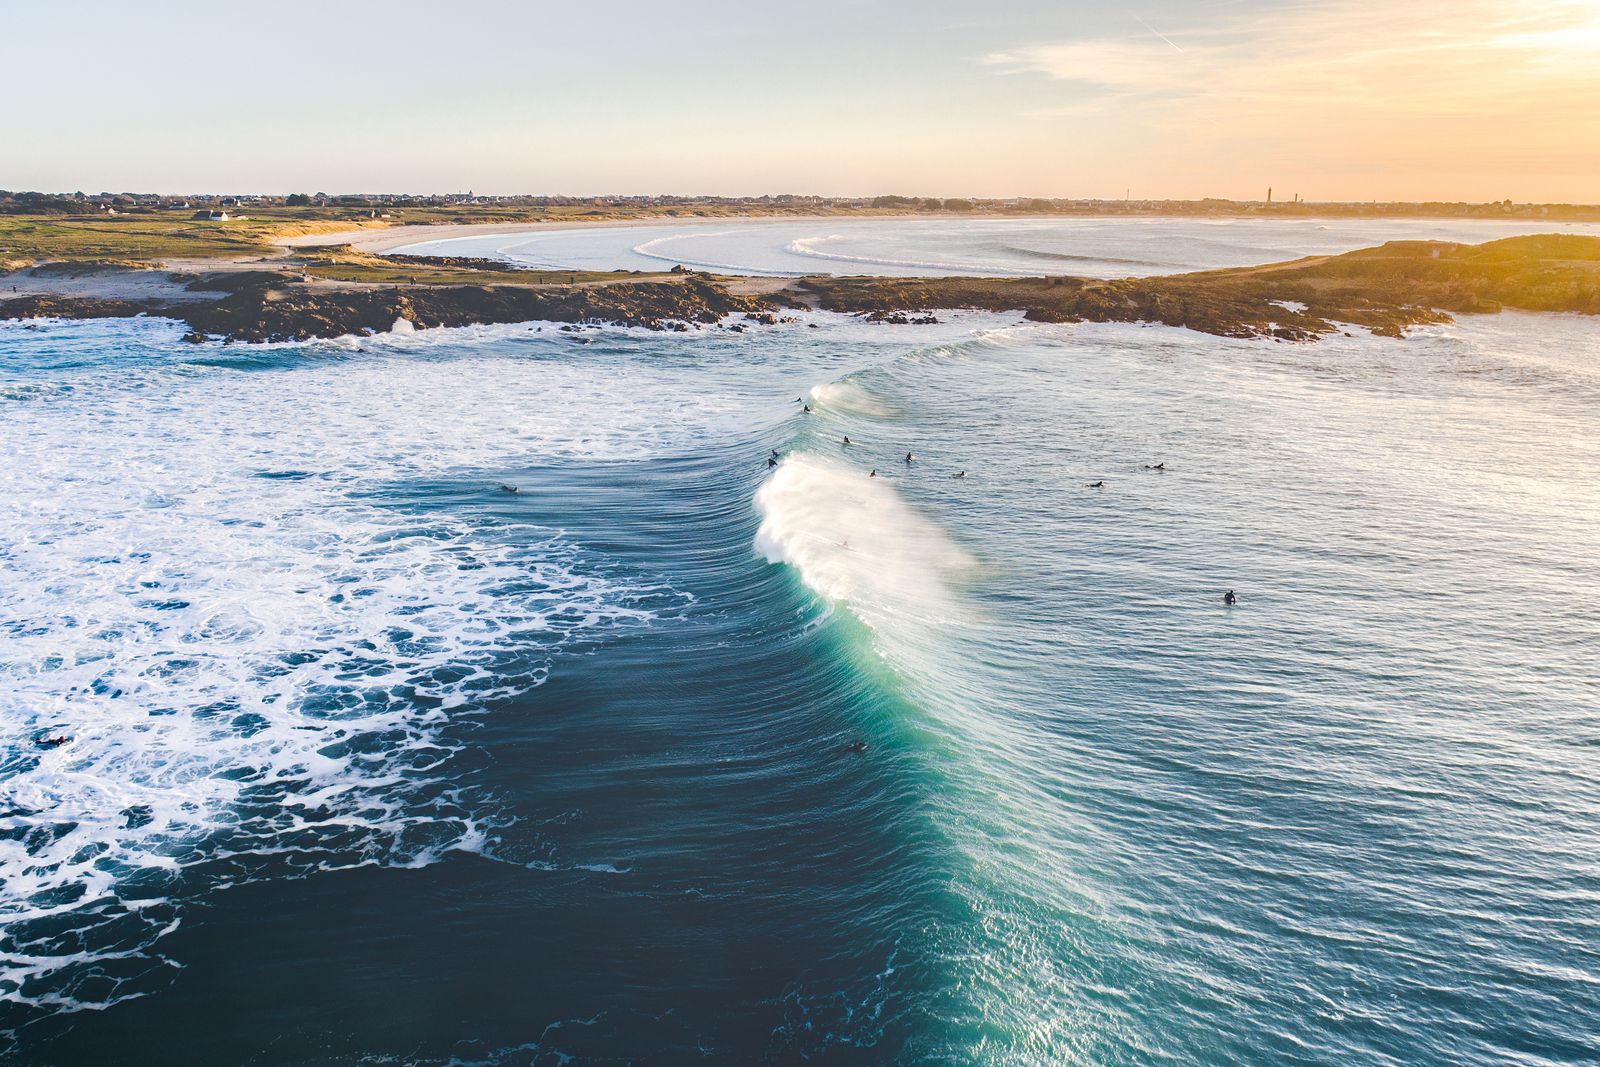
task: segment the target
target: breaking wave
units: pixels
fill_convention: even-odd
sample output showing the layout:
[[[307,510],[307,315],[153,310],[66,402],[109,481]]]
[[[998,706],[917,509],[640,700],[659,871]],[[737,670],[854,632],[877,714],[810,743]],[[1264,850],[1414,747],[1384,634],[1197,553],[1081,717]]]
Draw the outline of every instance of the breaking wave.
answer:
[[[1099,264],[1114,266],[1158,268],[1168,268],[1175,265],[1159,261],[1134,258],[1120,258],[1109,256],[1086,254],[1076,254],[1037,249],[1011,244],[1003,244],[998,247],[1003,252],[1013,255],[1029,258],[1070,263]]]
[[[663,248],[672,243],[687,240],[730,236],[729,232],[710,233],[678,234],[651,240],[632,247],[631,251],[635,254],[654,260],[707,270],[737,273],[749,273],[779,277],[801,277],[805,272],[784,271],[763,267],[753,267],[748,264],[731,263],[681,257],[666,253]]]
[[[866,473],[819,456],[798,452],[787,456],[755,494],[755,506],[762,519],[755,538],[756,549],[768,562],[792,565],[809,588],[830,601],[847,607],[858,617],[880,631],[890,621],[950,622],[964,613],[953,584],[974,566],[974,559],[941,528],[903,500],[887,477],[869,477]]]
[[[871,393],[855,380],[847,377],[838,381],[817,385],[810,390],[808,396],[811,404],[818,408],[848,414],[879,418],[890,418],[899,414],[898,409],[885,400]]]
[[[995,276],[1029,276],[1029,271],[998,265],[904,259],[875,256],[871,257],[857,256],[822,250],[817,245],[844,240],[844,235],[834,234],[825,236],[798,238],[787,245],[786,250],[793,255],[868,266],[904,268],[919,271],[972,274]]]

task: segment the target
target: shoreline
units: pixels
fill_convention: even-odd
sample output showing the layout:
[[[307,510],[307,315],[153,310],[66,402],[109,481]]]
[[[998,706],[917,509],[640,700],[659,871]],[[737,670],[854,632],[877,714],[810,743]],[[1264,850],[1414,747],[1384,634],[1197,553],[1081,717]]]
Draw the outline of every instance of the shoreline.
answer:
[[[280,341],[380,333],[407,322],[413,328],[541,321],[639,326],[657,330],[689,330],[742,314],[751,325],[774,324],[793,308],[836,311],[891,325],[924,321],[938,311],[971,310],[1020,313],[1029,321],[1159,323],[1217,336],[1303,342],[1356,328],[1398,339],[1411,326],[1449,322],[1453,314],[1495,313],[1504,308],[1600,315],[1600,236],[1549,234],[1503,238],[1479,244],[1416,240],[1281,263],[1139,278],[1097,279],[1066,275],[994,278],[973,277],[723,276],[682,269],[669,272],[529,272],[478,258],[418,257],[392,260],[339,245],[315,257],[239,260],[226,269],[199,274],[155,272],[144,266],[55,266],[13,275],[30,284],[30,292],[0,293],[0,318],[169,316],[189,323],[189,341]]]
[[[283,247],[296,249],[330,247],[347,244],[355,250],[377,254],[404,246],[503,234],[577,232],[598,229],[661,228],[685,225],[755,225],[784,223],[835,222],[843,220],[885,221],[900,219],[916,221],[929,219],[950,220],[975,218],[971,213],[932,212],[915,214],[885,212],[841,214],[702,216],[678,217],[644,216],[634,219],[605,219],[586,222],[574,222],[568,219],[550,222],[494,223],[458,223],[390,226],[377,229],[371,227],[335,233],[297,235],[275,243]],[[1020,220],[1058,218],[1062,216],[1037,216],[1015,215],[1003,217]],[[429,236],[414,236],[426,232]]]
[[[293,235],[271,241],[277,247],[294,250],[328,248],[346,245],[359,252],[380,254],[411,245],[519,233],[541,234],[599,229],[664,228],[688,225],[751,225],[850,221],[934,220],[949,221],[982,219],[992,221],[1088,221],[1166,219],[1247,221],[1271,224],[1290,221],[1347,220],[1353,217],[1334,213],[1273,216],[1242,214],[1209,216],[1137,214],[1015,214],[997,215],[951,212],[906,213],[900,212],[864,212],[847,214],[697,216],[679,217],[643,216],[633,219],[603,219],[579,223],[568,219],[511,223],[442,223],[372,226],[342,231]],[[1490,218],[1457,218],[1427,215],[1381,217],[1418,222],[1448,221],[1466,224],[1494,225],[1506,220]],[[1600,226],[1600,222],[1584,221],[1579,225]]]

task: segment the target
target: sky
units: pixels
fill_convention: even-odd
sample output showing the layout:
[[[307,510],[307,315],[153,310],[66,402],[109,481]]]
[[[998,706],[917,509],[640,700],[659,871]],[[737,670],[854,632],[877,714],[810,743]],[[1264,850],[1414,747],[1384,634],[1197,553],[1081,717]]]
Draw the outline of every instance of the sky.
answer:
[[[274,0],[270,4],[0,0],[0,188],[67,191],[454,192],[593,195],[659,193],[1199,198],[1303,197],[1309,200],[1488,200],[1600,202],[1600,0],[1281,0],[1277,3],[1071,0],[810,0],[806,3],[451,0]]]

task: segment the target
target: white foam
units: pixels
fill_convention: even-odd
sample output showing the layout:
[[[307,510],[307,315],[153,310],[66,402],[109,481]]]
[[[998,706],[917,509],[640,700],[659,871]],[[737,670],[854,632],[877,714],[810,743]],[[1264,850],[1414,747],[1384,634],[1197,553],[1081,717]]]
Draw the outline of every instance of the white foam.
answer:
[[[632,247],[631,252],[645,258],[713,271],[723,271],[733,273],[751,273],[777,277],[802,277],[802,272],[785,271],[753,266],[747,263],[727,262],[685,257],[665,251],[666,246],[685,241],[729,237],[732,231],[709,233],[697,232],[671,235],[646,241]]]
[[[901,268],[917,271],[990,275],[995,276],[1029,276],[1035,272],[1013,266],[967,263],[956,261],[924,260],[896,258],[885,256],[859,256],[821,250],[818,245],[843,240],[843,235],[834,234],[820,237],[804,237],[795,239],[786,246],[786,251],[793,255],[830,261],[880,267]]]
[[[150,946],[177,923],[179,874],[227,882],[249,878],[263,856],[298,869],[366,863],[426,864],[450,849],[480,849],[493,828],[450,780],[451,720],[540,683],[556,648],[592,628],[643,622],[677,595],[589,556],[555,531],[477,506],[409,506],[419,479],[494,479],[506,457],[620,459],[659,454],[709,434],[735,405],[638,363],[458,356],[462,332],[438,331],[279,349],[180,345],[173,324],[77,323],[6,334],[0,389],[0,789],[0,999],[43,1007],[99,1006],[122,995],[122,976],[148,971]],[[117,925],[113,950],[64,932]],[[193,365],[195,359],[257,364],[252,370]],[[55,749],[36,744],[43,734],[72,738]]]
[[[807,453],[794,453],[784,459],[755,495],[755,505],[762,518],[755,540],[756,549],[769,562],[790,564],[813,591],[845,607],[881,632],[892,624],[911,621],[939,625],[959,620],[966,613],[954,585],[974,567],[974,559],[941,528],[904,501],[886,474],[875,478],[863,471]]]

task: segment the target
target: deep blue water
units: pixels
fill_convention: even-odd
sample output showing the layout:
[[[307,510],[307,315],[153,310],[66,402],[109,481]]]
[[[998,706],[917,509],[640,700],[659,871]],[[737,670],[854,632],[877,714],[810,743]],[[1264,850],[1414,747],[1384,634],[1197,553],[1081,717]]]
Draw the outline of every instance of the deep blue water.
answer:
[[[267,348],[184,346],[171,323],[0,324],[0,698],[5,1058],[16,1063],[414,1063],[1577,1064],[1600,1060],[1600,531],[1600,324],[1508,314],[1424,331],[1406,342],[1338,337],[1310,347],[1217,339],[1161,328],[1020,326],[1001,316],[895,328],[826,317],[741,335],[508,327]]]

